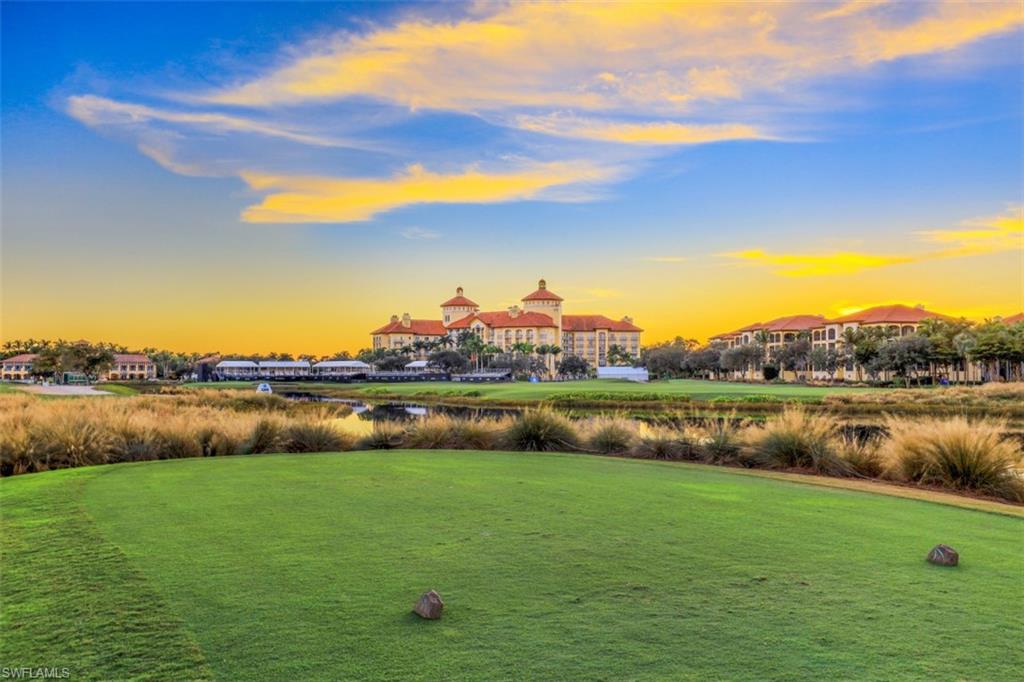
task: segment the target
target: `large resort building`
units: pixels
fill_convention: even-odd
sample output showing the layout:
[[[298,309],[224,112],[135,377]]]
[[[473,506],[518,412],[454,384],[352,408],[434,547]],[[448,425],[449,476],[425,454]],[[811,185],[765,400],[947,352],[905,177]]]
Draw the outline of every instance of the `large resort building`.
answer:
[[[515,344],[550,345],[559,346],[564,354],[579,356],[595,367],[607,366],[607,353],[614,344],[634,356],[639,356],[641,328],[633,324],[632,318],[626,317],[616,320],[598,314],[578,315],[564,314],[562,310],[563,299],[548,289],[545,280],[541,279],[536,290],[521,299],[521,304],[501,311],[481,311],[480,306],[465,296],[462,286],[457,288],[454,297],[440,304],[441,319],[414,319],[407,313],[402,316],[393,315],[389,323],[371,332],[374,349],[398,349],[414,347],[417,341],[435,342],[445,337],[456,337],[460,332],[469,331],[474,333],[485,343],[494,345],[506,352],[512,350]]]
[[[754,343],[764,344],[769,358],[773,350],[798,339],[802,334],[809,340],[814,348],[823,348],[840,353],[843,349],[845,332],[862,328],[882,328],[892,337],[906,336],[916,333],[922,322],[929,319],[953,320],[948,316],[927,310],[922,306],[889,305],[874,307],[836,318],[830,319],[814,315],[798,315],[780,318],[762,323],[755,323],[727,333],[711,337],[709,341],[718,343],[728,348]],[[849,361],[837,368],[835,379],[861,379],[864,372]],[[814,379],[828,379],[828,373],[818,370],[811,373]],[[1015,315],[1001,319],[1005,324],[1014,324],[1021,316]]]

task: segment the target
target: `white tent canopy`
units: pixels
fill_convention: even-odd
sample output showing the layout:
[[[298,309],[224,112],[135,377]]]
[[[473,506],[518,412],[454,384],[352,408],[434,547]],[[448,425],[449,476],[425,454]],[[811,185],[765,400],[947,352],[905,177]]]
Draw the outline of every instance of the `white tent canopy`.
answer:
[[[361,361],[347,360],[335,360],[333,361],[322,361],[314,365],[314,368],[322,369],[337,368],[362,369],[369,370],[371,365]]]
[[[626,367],[606,366],[597,368],[597,374],[598,378],[616,379],[621,379],[640,382],[645,382],[649,381],[649,374],[647,369],[642,367]]]

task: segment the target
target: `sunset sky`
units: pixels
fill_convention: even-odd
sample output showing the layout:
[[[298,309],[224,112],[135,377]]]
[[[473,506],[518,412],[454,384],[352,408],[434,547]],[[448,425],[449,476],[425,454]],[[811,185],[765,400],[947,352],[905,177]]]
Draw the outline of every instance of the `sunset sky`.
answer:
[[[978,319],[1024,310],[1024,11],[1020,2],[863,2],[846,3],[470,4],[76,4],[2,4],[2,338],[84,338],[191,351],[327,353],[369,346],[369,332],[397,313],[439,319],[438,305],[460,286],[487,310],[512,305],[544,276],[570,313],[632,314],[649,343],[680,335],[699,338],[784,314],[837,314],[880,303],[900,302]]]

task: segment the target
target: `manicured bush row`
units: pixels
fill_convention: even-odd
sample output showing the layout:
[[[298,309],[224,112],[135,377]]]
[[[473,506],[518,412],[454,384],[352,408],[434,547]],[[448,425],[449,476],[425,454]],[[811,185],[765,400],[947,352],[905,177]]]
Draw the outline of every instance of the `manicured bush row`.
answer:
[[[407,423],[377,422],[369,434],[358,438],[338,426],[339,409],[260,398],[224,391],[217,397],[204,391],[202,396],[187,395],[99,400],[47,401],[25,396],[0,396],[0,473],[7,475],[105,463],[276,452],[330,452],[357,449],[496,449],[520,451],[574,451],[661,460],[694,461],[720,465],[813,472],[824,475],[875,478],[986,495],[1024,504],[1024,453],[1019,441],[1006,437],[1006,424],[996,419],[887,419],[885,434],[859,438],[844,432],[832,417],[790,405],[777,417],[758,424],[730,416],[697,426],[654,426],[620,416],[604,416],[574,421],[547,408],[530,409],[514,417],[467,420],[438,415]]]

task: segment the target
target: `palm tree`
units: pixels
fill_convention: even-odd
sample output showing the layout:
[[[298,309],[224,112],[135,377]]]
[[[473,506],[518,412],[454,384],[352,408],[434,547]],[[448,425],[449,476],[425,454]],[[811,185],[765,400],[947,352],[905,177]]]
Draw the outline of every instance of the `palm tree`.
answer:
[[[551,348],[549,344],[542,344],[536,347],[536,352],[544,363],[545,369],[550,375],[551,369],[547,359]]]

